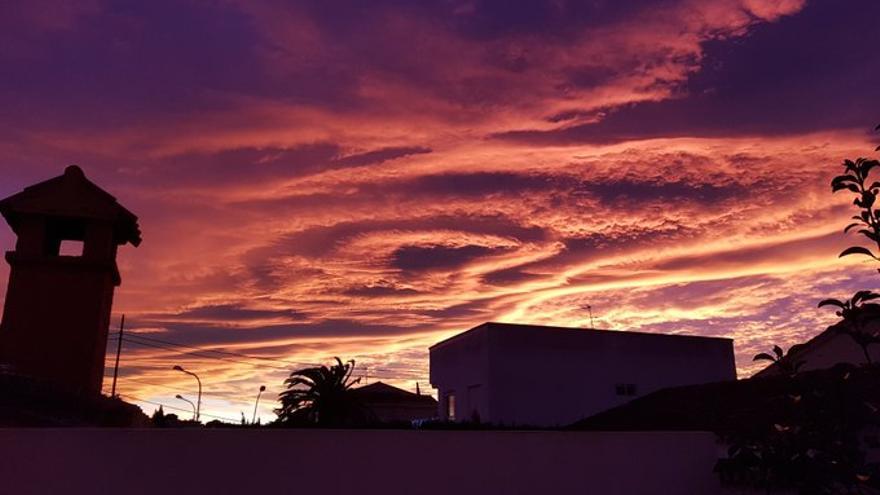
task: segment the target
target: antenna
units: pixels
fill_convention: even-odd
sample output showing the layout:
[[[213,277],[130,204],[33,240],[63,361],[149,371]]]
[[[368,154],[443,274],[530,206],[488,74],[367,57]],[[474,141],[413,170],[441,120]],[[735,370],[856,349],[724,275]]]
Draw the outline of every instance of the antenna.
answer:
[[[588,305],[586,306],[589,312],[590,322],[590,328],[591,330],[595,329],[593,319],[592,309],[591,305]]]

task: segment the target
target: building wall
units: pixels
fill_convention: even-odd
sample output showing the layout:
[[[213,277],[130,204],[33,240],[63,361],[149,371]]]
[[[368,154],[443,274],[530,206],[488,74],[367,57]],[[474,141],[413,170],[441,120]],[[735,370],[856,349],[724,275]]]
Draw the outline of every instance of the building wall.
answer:
[[[78,392],[100,393],[104,371],[104,360],[114,288],[112,265],[89,263],[79,258],[65,257],[20,261],[13,252],[9,257],[14,260],[10,274],[3,318],[0,328],[0,362],[10,363],[18,372],[56,383]]]
[[[416,420],[428,420],[437,417],[438,411],[438,406],[425,403],[415,403],[407,404],[397,403],[367,402],[366,405],[379,421],[389,423],[410,422]]]
[[[487,393],[489,382],[489,355],[488,330],[484,327],[479,327],[464,334],[458,335],[444,345],[430,348],[430,381],[433,387],[438,389],[439,418],[443,419],[472,420],[476,415],[482,420],[490,419],[489,403]],[[454,418],[448,417],[450,395],[455,395]]]
[[[551,426],[565,425],[646,394],[667,387],[736,379],[732,340],[669,336],[629,332],[597,331],[494,325],[489,324],[479,331],[462,334],[458,339],[445,342],[431,349],[432,381],[442,398],[449,388],[471,396],[458,404],[457,419],[470,419],[474,407],[483,422],[512,425]],[[469,340],[479,340],[488,350],[469,354],[471,360],[449,358],[464,355],[473,344]],[[630,388],[622,395],[618,394],[617,385]],[[475,364],[477,355],[486,360]]]
[[[613,495],[636,495],[717,494],[721,489],[712,468],[722,451],[713,434],[701,432],[520,432],[466,431],[211,429],[0,429],[0,492],[21,495],[76,493],[174,494],[311,493],[344,494],[494,495],[574,493]]]

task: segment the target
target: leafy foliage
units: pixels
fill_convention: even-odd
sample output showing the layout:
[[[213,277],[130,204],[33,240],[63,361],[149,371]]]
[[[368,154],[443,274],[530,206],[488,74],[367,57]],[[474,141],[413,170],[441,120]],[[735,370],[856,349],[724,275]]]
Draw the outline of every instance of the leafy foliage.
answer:
[[[726,484],[762,488],[768,493],[778,490],[788,494],[793,490],[801,494],[865,493],[865,489],[876,489],[880,484],[877,465],[868,461],[862,448],[860,436],[866,426],[877,426],[877,405],[876,369],[870,368],[855,370],[842,366],[817,375],[802,378],[786,377],[787,393],[777,398],[773,406],[775,420],[753,431],[741,431],[726,438],[729,444],[728,457],[719,461],[715,468]]]
[[[368,413],[351,392],[351,388],[361,380],[351,378],[355,365],[354,359],[344,363],[337,356],[335,365],[315,367],[293,371],[285,381],[286,390],[279,394],[280,408],[275,410],[280,424],[287,425],[314,425],[330,427],[361,425],[367,421]]]
[[[174,428],[183,426],[188,424],[191,425],[195,425],[199,423],[191,422],[182,422],[176,414],[168,414],[164,413],[163,407],[160,405],[158,409],[154,411],[154,412],[150,419],[153,426],[161,428]]]
[[[856,195],[852,203],[860,209],[859,213],[851,218],[856,222],[846,225],[844,234],[854,229],[878,247],[876,253],[880,253],[880,215],[875,207],[878,193],[880,193],[880,181],[869,181],[871,171],[880,165],[880,161],[860,158],[854,161],[844,160],[844,174],[835,177],[831,183],[833,193],[844,190],[850,191]],[[860,291],[847,301],[827,299],[820,302],[818,307],[831,306],[839,308],[836,314],[844,319],[838,327],[838,331],[851,337],[862,348],[867,364],[873,364],[868,348],[872,344],[880,343],[880,338],[869,327],[870,322],[878,319],[877,304],[864,304],[869,301],[880,298],[880,294],[869,291]],[[841,252],[840,257],[856,254],[868,256],[880,262],[880,257],[868,248],[861,246],[852,246]],[[880,124],[874,130],[880,130]],[[874,151],[880,151],[879,147]]]
[[[874,130],[876,131],[880,131],[880,125],[877,125]],[[875,149],[875,151],[880,151],[880,146],[877,146]]]
[[[753,361],[767,360],[776,364],[778,370],[784,374],[792,376],[798,373],[799,369],[805,364],[805,360],[797,360],[795,355],[802,345],[796,345],[791,347],[787,354],[778,345],[774,345],[773,350],[773,354],[765,353],[760,353],[754,356]]]
[[[818,304],[818,307],[829,306],[833,306],[840,309],[835,313],[845,319],[854,318],[866,308],[863,304],[868,301],[880,298],[880,294],[875,293],[871,291],[858,291],[850,300],[844,301],[833,299],[825,299]]]
[[[787,356],[779,346],[774,346],[773,353],[760,353],[754,357],[754,361],[765,360],[773,362],[786,376],[788,393],[774,416],[772,425],[763,425],[763,431],[739,432],[725,438],[730,446],[727,458],[720,460],[716,468],[723,480],[729,483],[766,489],[767,494],[776,489],[806,494],[863,493],[866,488],[873,494],[880,486],[878,465],[867,463],[860,437],[868,427],[878,428],[877,390],[866,394],[867,386],[852,387],[851,371],[842,366],[832,370],[832,380],[823,387],[812,386],[795,375],[804,362],[797,360],[797,346],[792,346]],[[832,193],[845,190],[855,194],[854,205],[859,208],[859,213],[851,218],[856,221],[845,227],[844,234],[854,229],[876,246],[876,250],[862,246],[852,246],[841,252],[840,257],[856,254],[880,260],[880,217],[875,207],[880,189],[880,182],[869,180],[872,170],[880,166],[880,161],[861,158],[844,161],[844,173],[831,180]],[[818,303],[819,307],[835,307],[842,320],[834,329],[851,337],[862,348],[867,366],[859,371],[871,379],[866,382],[876,387],[876,370],[867,347],[880,342],[871,325],[880,315],[880,305],[869,302],[880,298],[880,294],[864,290],[855,293],[849,300],[826,299]]]
[[[820,302],[818,307],[831,306],[838,308],[836,314],[844,320],[836,327],[837,331],[850,337],[862,349],[867,365],[874,364],[869,351],[869,346],[880,343],[880,337],[871,324],[880,317],[880,306],[867,302],[880,298],[880,294],[870,291],[860,291],[848,300],[826,299]]]
[[[164,423],[165,415],[162,404],[156,409],[151,417],[151,421],[158,426]]]
[[[880,181],[868,182],[872,170],[880,165],[880,161],[858,158],[856,161],[845,160],[843,164],[845,169],[844,174],[836,176],[831,182],[832,192],[849,191],[856,194],[853,204],[861,210],[851,219],[856,220],[845,227],[844,234],[854,229],[858,229],[858,233],[867,238],[880,249],[880,218],[875,207],[878,193],[880,193]],[[868,248],[860,246],[854,246],[841,251],[840,257],[856,254],[868,256],[876,260],[880,260],[877,255]]]

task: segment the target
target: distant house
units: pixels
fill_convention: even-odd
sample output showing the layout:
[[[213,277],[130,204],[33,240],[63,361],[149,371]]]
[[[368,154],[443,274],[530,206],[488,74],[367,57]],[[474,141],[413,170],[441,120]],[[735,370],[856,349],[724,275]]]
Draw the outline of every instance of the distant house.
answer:
[[[785,359],[791,361],[804,362],[798,370],[803,371],[826,369],[842,363],[858,365],[866,363],[867,359],[862,348],[846,333],[848,322],[841,321],[825,330],[803,344],[791,348]],[[864,332],[876,336],[880,336],[880,305],[865,305]],[[778,366],[774,363],[755,374],[754,376],[768,376],[778,374],[780,370]],[[880,344],[875,344],[867,348],[873,362],[880,362]]]
[[[880,367],[845,364],[826,369],[818,369],[795,374],[763,376],[727,382],[667,388],[578,422],[570,430],[616,432],[667,433],[675,431],[708,431],[716,434],[720,445],[728,445],[728,449],[718,448],[718,461],[713,468],[725,488],[721,493],[757,494],[759,485],[765,487],[762,493],[799,493],[880,493],[880,483],[874,473],[880,459],[880,423],[875,404],[880,403]],[[866,479],[852,473],[872,472]]]
[[[430,348],[430,379],[432,386],[438,389],[441,419],[455,421],[474,421],[510,425],[553,426],[566,425],[604,410],[621,405],[635,398],[666,387],[735,380],[736,374],[732,339],[720,338],[493,323],[485,323],[470,330],[438,343]]]
[[[437,414],[438,408],[437,401],[429,395],[416,394],[384,383],[380,381],[352,390],[353,395],[374,414],[377,420],[384,423],[410,422],[414,420],[435,418]]]
[[[839,396],[842,381],[833,369],[808,371],[791,378],[782,376],[754,377],[735,381],[666,388],[582,420],[571,426],[575,430],[628,431],[711,431],[725,435],[740,431],[762,431],[771,429],[773,424],[803,420],[790,418],[799,411],[791,407],[793,390],[819,392],[818,396]],[[851,367],[843,370],[850,372],[846,384],[847,390],[856,400],[874,402],[880,400],[880,367]],[[828,404],[841,404],[829,400]]]

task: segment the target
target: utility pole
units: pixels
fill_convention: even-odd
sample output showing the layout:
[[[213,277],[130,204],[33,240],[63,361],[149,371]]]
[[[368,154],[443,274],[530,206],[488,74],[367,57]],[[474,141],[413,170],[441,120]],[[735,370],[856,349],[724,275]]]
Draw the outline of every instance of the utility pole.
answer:
[[[111,393],[111,397],[116,397],[116,388],[118,373],[122,342],[124,329],[125,315],[123,314],[121,318],[118,339],[114,370]]]
[[[587,308],[589,312],[590,322],[590,328],[591,330],[595,329],[593,319],[592,310],[591,305],[587,305]]]

